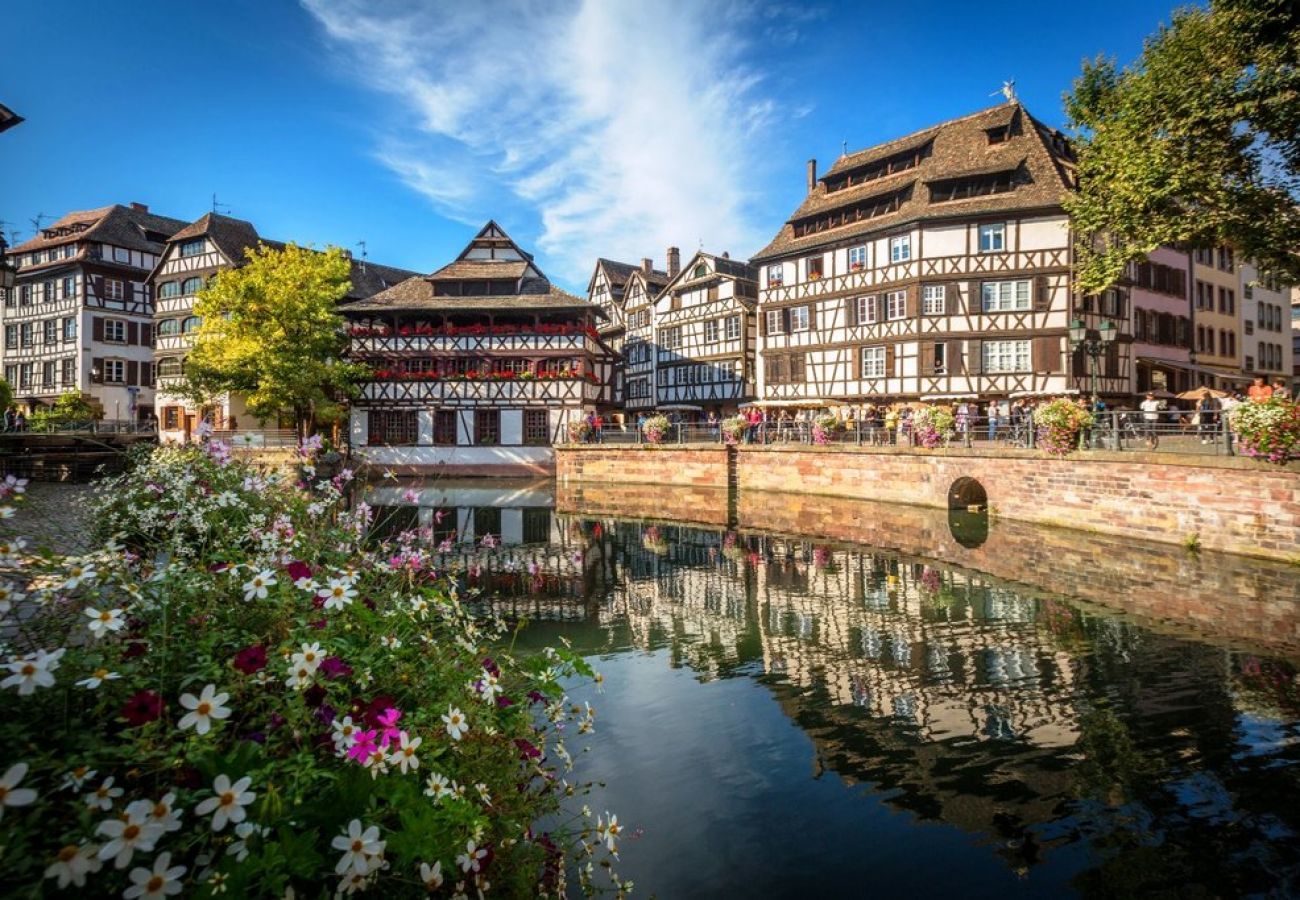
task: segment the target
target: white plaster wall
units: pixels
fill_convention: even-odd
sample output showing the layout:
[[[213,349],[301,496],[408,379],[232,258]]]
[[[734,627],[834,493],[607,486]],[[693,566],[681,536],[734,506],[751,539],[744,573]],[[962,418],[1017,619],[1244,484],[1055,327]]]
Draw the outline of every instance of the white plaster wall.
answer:
[[[1069,228],[1068,219],[1062,215],[1037,219],[1024,220],[1020,229],[1019,240],[1019,250],[1024,251],[1066,247],[1069,243]],[[1008,235],[1009,248],[1014,248],[1013,235],[1009,228]]]
[[[967,226],[963,224],[947,226],[932,226],[925,229],[922,238],[923,249],[925,257],[930,258],[966,254]]]

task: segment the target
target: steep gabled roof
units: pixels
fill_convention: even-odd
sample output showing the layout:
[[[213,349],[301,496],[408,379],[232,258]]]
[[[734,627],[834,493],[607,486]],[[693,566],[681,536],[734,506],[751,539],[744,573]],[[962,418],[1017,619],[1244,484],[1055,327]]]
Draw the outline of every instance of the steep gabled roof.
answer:
[[[186,225],[183,221],[154,214],[141,208],[114,205],[95,209],[68,213],[45,228],[35,237],[11,249],[12,253],[30,252],[75,241],[95,241],[149,253],[160,253],[164,241]]]
[[[262,240],[255,227],[249,222],[214,213],[207,213],[172,236],[171,243],[179,243],[201,237],[208,237],[221,253],[233,264],[243,263],[247,250],[256,247],[260,242],[275,245],[280,242]]]
[[[1063,137],[1034,118],[1016,101],[955,119],[840,158],[822,177],[770,243],[752,258],[756,263],[883,231],[908,222],[1027,209],[1057,207],[1073,186],[1073,155]],[[1004,172],[1013,174],[1014,190],[939,202],[931,202],[929,184]],[[845,221],[796,237],[796,224],[818,222],[843,211]],[[833,191],[827,186],[867,172],[873,176]],[[881,174],[882,167],[905,157],[915,162]],[[875,205],[874,211],[858,219],[854,211]],[[989,135],[996,134],[1003,139],[992,143]]]
[[[757,283],[758,279],[758,269],[743,261],[707,253],[701,250],[696,252],[674,277],[667,282],[655,299],[665,297],[676,288],[697,280],[693,274],[700,262],[705,262],[709,269],[709,274],[698,281],[705,282],[726,278]],[[737,296],[738,299],[748,303],[757,301]]]

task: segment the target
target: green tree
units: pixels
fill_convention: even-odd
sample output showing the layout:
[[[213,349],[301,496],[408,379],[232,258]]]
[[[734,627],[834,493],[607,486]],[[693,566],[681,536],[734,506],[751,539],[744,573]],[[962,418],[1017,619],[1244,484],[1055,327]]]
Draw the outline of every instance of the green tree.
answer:
[[[365,368],[341,360],[345,344],[342,318],[335,309],[350,287],[350,262],[341,250],[332,247],[322,253],[290,244],[281,250],[264,246],[249,251],[246,265],[221,272],[197,295],[194,311],[202,320],[193,349],[187,357],[183,393],[202,404],[223,393],[241,394],[251,414],[264,421],[284,411],[291,411],[300,435],[307,435],[317,420],[334,420],[342,413],[338,400],[351,392]]]
[[[13,404],[14,396],[12,387],[6,379],[0,378],[0,413],[7,409]]]
[[[1172,22],[1147,39],[1139,60],[1122,70],[1106,57],[1087,62],[1065,101],[1078,155],[1079,191],[1065,202],[1080,238],[1078,289],[1093,294],[1117,282],[1126,264],[1165,244],[1207,247],[1225,244],[1285,279],[1300,283],[1300,6],[1291,0],[1212,0],[1208,8],[1192,7],[1176,11]]]
[[[30,418],[30,426],[33,431],[45,431],[71,427],[87,428],[95,421],[101,417],[100,411],[92,404],[87,396],[76,390],[69,390],[60,395],[50,408],[34,410]]]

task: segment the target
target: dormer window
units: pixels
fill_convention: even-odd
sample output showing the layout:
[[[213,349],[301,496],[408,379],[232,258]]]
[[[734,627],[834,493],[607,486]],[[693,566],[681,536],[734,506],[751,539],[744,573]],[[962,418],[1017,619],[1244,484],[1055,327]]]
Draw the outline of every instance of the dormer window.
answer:
[[[703,263],[698,264],[692,273],[692,277],[697,279],[707,277],[709,273],[707,265]]]
[[[986,130],[989,145],[1001,144],[1007,141],[1009,136],[1010,125],[1004,125]]]

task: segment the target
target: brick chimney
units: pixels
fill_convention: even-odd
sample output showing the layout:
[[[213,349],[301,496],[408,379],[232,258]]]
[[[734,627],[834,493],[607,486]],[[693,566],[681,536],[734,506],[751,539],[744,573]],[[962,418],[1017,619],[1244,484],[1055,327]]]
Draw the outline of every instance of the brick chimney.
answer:
[[[130,208],[135,211],[147,213],[149,209],[148,205],[136,202],[130,202]]]
[[[642,270],[646,275],[650,275],[653,271],[652,260],[651,258],[642,258],[641,265]]]
[[[680,270],[680,251],[678,247],[670,246],[667,250],[666,259],[667,273],[670,278],[676,277]]]
[[[807,184],[808,194],[811,195],[815,190],[817,182],[817,163],[815,158],[809,160],[807,164]]]

